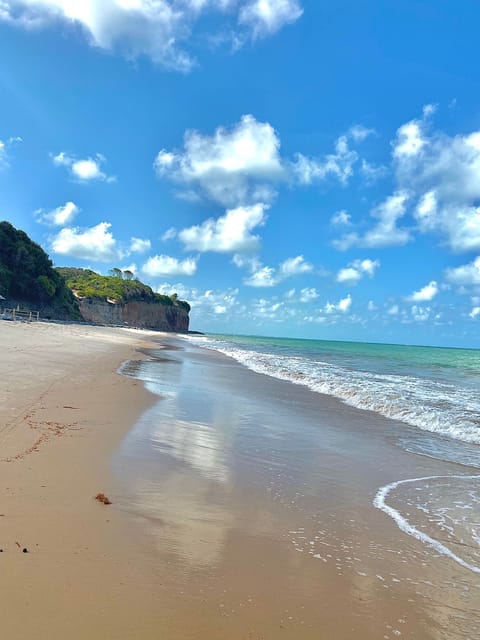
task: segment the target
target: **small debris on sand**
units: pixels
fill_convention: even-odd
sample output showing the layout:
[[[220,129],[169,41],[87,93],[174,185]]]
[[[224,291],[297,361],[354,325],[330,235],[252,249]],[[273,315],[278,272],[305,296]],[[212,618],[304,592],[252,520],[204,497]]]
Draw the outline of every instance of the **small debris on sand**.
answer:
[[[112,504],[109,498],[103,493],[98,493],[95,498],[98,501],[104,504],[104,505],[108,505]]]

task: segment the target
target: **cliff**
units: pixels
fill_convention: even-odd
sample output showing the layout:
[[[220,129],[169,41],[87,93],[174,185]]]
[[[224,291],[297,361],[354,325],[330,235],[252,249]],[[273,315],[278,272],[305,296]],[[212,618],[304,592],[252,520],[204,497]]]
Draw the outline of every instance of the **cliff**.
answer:
[[[187,332],[189,327],[189,315],[187,310],[179,306],[168,306],[160,303],[140,301],[117,302],[88,298],[78,300],[80,312],[85,321],[97,324],[120,325],[126,325],[134,327],[164,331]]]
[[[74,294],[81,314],[85,321],[97,324],[128,326],[164,331],[187,332],[189,327],[189,317],[190,305],[185,301],[179,300],[176,294],[169,296],[156,293],[149,286],[144,284],[128,271],[123,272],[119,269],[112,269],[110,276],[103,276],[89,269],[69,268],[57,268],[58,271]]]
[[[40,317],[53,320],[84,321],[99,324],[124,325],[164,331],[188,332],[190,306],[187,301],[179,300],[176,292],[169,296],[154,292],[150,286],[144,284],[130,271],[113,268],[107,277],[88,269],[65,267],[54,268],[48,255],[22,231],[15,228],[4,220],[0,225],[0,301],[2,307],[26,309],[40,312]]]

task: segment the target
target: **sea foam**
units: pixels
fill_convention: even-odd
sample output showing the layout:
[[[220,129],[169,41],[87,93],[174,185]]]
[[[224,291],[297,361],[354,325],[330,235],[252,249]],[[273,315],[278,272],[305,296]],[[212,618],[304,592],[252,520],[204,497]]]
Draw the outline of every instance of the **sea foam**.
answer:
[[[358,369],[339,365],[322,359],[241,348],[226,341],[207,338],[201,339],[196,338],[195,343],[202,347],[212,349],[233,358],[255,372],[308,387],[316,392],[336,397],[347,404],[363,410],[373,411],[385,417],[401,421],[421,429],[469,443],[480,444],[480,397],[472,393],[471,389],[462,387],[449,380],[439,380],[413,375],[398,375]]]
[[[463,567],[475,573],[480,574],[480,566],[467,561],[462,558],[454,552],[445,544],[434,538],[425,532],[420,530],[396,509],[387,504],[386,500],[389,495],[393,491],[401,486],[425,483],[430,481],[441,480],[445,479],[450,482],[453,480],[470,481],[480,481],[480,475],[453,475],[449,476],[432,476],[409,479],[393,482],[379,489],[373,502],[374,506],[382,511],[391,517],[402,531],[411,536],[428,545],[440,554],[448,557]],[[480,541],[474,530],[472,530],[472,546],[478,547]],[[472,505],[452,505],[460,509],[472,509]],[[416,508],[426,511],[426,507],[422,505]],[[465,545],[465,541],[463,539],[460,544]],[[432,513],[431,516],[437,515]]]

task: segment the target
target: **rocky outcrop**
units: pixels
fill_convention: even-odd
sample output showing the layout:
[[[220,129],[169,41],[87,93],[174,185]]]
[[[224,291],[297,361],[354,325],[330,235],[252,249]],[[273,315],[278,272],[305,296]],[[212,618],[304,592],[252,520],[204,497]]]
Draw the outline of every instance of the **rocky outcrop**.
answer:
[[[187,310],[179,306],[143,301],[112,302],[86,298],[77,300],[84,321],[96,324],[119,325],[127,325],[133,327],[174,332],[187,332],[189,327],[189,316]]]

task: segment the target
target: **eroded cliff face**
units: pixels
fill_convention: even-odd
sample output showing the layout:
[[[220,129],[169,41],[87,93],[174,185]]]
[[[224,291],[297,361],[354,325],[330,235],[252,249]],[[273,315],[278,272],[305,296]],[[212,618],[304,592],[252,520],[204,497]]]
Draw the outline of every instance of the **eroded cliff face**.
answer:
[[[133,327],[158,330],[162,331],[187,332],[189,327],[189,316],[186,310],[180,307],[140,301],[132,301],[125,303],[117,303],[88,299],[78,299],[79,309],[85,321],[97,324],[118,325],[127,325]]]

